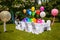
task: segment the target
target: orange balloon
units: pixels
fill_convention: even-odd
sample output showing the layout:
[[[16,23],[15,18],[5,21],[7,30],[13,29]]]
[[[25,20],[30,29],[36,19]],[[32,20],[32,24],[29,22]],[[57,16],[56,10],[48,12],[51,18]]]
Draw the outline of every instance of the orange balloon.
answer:
[[[24,15],[26,13],[26,9],[24,9],[23,11]]]

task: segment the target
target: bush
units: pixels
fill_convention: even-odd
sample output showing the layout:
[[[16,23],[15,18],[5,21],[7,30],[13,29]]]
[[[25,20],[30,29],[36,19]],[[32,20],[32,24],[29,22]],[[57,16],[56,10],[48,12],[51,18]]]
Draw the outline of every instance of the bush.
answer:
[[[7,24],[12,24],[14,22],[11,20],[6,23]],[[2,23],[4,22],[0,21],[0,25],[4,24]]]
[[[4,24],[2,23],[4,22],[0,21],[0,25]]]

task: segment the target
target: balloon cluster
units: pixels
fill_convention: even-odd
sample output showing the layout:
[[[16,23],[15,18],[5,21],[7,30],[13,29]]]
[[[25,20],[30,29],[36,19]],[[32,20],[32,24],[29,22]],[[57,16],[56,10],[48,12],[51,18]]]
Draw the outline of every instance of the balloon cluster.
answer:
[[[31,16],[34,17],[35,15],[36,14],[41,16],[41,18],[46,16],[46,13],[44,11],[44,6],[42,6],[41,5],[40,10],[35,10],[35,7],[31,7],[31,9],[26,9],[28,10],[24,9],[23,11],[24,15],[26,13]]]
[[[26,13],[27,11],[27,15],[28,14],[33,17],[34,18],[23,18],[25,19],[23,19],[25,23],[26,22],[33,22],[38,23],[42,23],[42,20],[40,19],[36,19],[35,17],[34,19],[35,13],[38,17],[39,14],[41,18],[45,17],[46,16],[46,12],[45,14],[44,9],[45,11],[44,6],[41,6],[39,10],[35,10],[35,7],[31,7],[31,11],[29,8],[28,10],[24,9],[23,12]],[[55,9],[55,8],[51,10],[51,15],[54,16],[53,21],[54,24],[55,16],[59,15],[58,14],[58,9]]]
[[[27,17],[25,18],[21,21],[27,22],[31,22],[38,23],[42,23],[42,19],[30,18]]]
[[[26,13],[31,16],[31,15],[34,16],[35,14],[35,7],[31,7],[31,11],[30,9],[25,10],[27,9],[23,9],[23,13],[26,14]]]
[[[35,14],[40,15],[41,18],[45,17],[46,15],[46,13],[44,11],[44,6],[41,6],[39,10],[35,10],[35,7],[30,7],[32,8],[27,10],[25,9],[24,8],[23,13],[26,13],[30,15],[31,16],[34,18],[27,18],[29,17],[27,17],[22,20],[25,22],[31,22],[38,23],[42,23],[42,20],[40,19],[36,19],[35,17],[34,19]]]

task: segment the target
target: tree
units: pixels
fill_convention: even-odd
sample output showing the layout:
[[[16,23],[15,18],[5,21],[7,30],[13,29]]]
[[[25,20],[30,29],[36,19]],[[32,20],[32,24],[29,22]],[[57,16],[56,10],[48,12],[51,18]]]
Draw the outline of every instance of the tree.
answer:
[[[36,9],[39,9],[40,6],[44,6],[45,7],[45,12],[47,13],[47,17],[51,17],[51,11],[53,8],[57,8],[60,11],[60,0],[50,0],[50,2],[43,3],[41,5],[37,5],[36,3],[30,1],[30,0],[26,0],[25,2],[23,0],[0,0],[0,11],[2,11],[2,10],[7,10],[10,11],[11,10],[13,11],[14,14],[17,13],[18,11],[21,12],[18,15],[20,15],[21,19],[25,17],[23,17],[24,14],[23,14],[23,12],[22,12],[23,9],[28,9],[28,8],[31,8],[32,6],[35,6],[36,7]],[[57,16],[59,18],[60,17],[60,14]],[[36,1],[36,0],[35,0]],[[60,13],[60,12],[59,13]],[[22,15],[22,16],[21,16]]]

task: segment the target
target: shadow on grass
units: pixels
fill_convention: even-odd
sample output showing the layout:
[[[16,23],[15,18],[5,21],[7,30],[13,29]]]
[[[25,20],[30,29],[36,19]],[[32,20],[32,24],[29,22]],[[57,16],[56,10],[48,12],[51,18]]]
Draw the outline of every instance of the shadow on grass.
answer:
[[[1,31],[0,34],[2,33]]]
[[[11,33],[15,31],[13,30],[9,30],[9,31],[4,32],[6,33]]]

